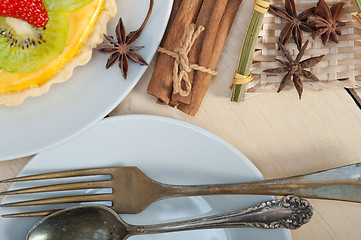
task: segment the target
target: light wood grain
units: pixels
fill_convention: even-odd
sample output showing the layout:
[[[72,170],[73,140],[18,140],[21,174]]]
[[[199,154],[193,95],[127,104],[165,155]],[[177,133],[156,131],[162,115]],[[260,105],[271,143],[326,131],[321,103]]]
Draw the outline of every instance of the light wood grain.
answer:
[[[144,76],[127,98],[109,115],[112,116],[130,114],[154,114],[181,119],[200,126],[211,131],[220,136],[232,144],[247,156],[260,170],[266,178],[284,177],[321,170],[361,161],[361,112],[347,92],[342,89],[327,90],[319,92],[305,90],[302,101],[298,100],[296,90],[285,91],[278,94],[274,92],[264,93],[248,99],[242,103],[231,103],[229,99],[231,93],[230,86],[237,63],[243,39],[243,35],[248,23],[250,8],[253,4],[251,0],[244,0],[223,52],[217,70],[221,73],[213,79],[208,92],[198,113],[195,117],[191,117],[175,109],[165,106],[157,105],[153,97],[146,94],[146,90],[154,65],[154,60]],[[360,221],[361,211],[361,204],[338,202],[322,200],[310,200],[315,210],[315,214],[311,222],[300,229],[292,232],[293,240],[303,240],[307,239],[328,240],[332,239],[353,240],[360,239],[361,233]],[[0,179],[15,176],[31,158],[29,157],[0,163]],[[0,185],[0,191],[6,189],[8,185]]]

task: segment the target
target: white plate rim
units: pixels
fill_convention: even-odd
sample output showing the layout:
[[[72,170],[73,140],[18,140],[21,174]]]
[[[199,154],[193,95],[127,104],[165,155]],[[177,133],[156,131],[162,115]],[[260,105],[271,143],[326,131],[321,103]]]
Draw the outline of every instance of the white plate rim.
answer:
[[[37,154],[47,149],[49,149],[61,144],[78,135],[85,131],[103,119],[117,106],[121,103],[124,99],[133,89],[140,80],[149,66],[143,66],[138,72],[135,78],[131,79],[125,80],[131,82],[128,87],[128,88],[121,92],[118,96],[114,102],[108,104],[103,110],[98,112],[98,116],[93,118],[91,121],[87,121],[87,123],[71,134],[68,134],[68,136],[61,139],[56,140],[51,143],[41,146],[39,146],[30,150],[16,152],[10,152],[0,155],[0,161],[5,161],[25,157]],[[156,44],[158,46],[160,45],[163,35],[165,31],[172,7],[171,0],[168,5],[166,9],[167,11],[166,16],[168,16],[164,20],[164,24],[161,28],[160,32],[160,36]],[[154,57],[157,51],[157,47],[150,52],[151,57],[149,60],[149,64]],[[149,20],[148,25],[150,25],[152,18],[152,16]],[[5,106],[1,106],[1,107],[9,108]],[[9,107],[12,108],[17,108],[15,107]]]
[[[141,114],[131,114],[127,115],[108,117],[92,127],[100,126],[108,123],[120,121],[135,120],[152,120],[174,124],[184,127],[206,136],[214,140],[219,144],[225,147],[230,151],[236,155],[238,155],[241,160],[249,167],[258,178],[264,179],[263,175],[253,163],[241,152],[235,147],[231,144],[222,138],[208,130],[190,123],[178,119],[167,117],[155,115]],[[25,175],[23,173],[27,171],[31,161],[29,161],[20,172],[17,176]],[[288,240],[292,240],[290,230],[286,229],[285,233]],[[40,157],[45,153],[40,153],[36,155],[30,160],[35,160]],[[6,196],[2,199],[2,203],[6,202]],[[9,187],[12,188],[12,185]]]

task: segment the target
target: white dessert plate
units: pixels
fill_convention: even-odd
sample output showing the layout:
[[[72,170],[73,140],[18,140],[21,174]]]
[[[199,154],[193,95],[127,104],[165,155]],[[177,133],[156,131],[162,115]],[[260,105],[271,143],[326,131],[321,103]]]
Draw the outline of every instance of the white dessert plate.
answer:
[[[84,66],[75,69],[73,77],[68,81],[64,83],[53,85],[48,93],[36,98],[27,98],[24,103],[16,107],[8,107],[0,104],[0,160],[7,160],[31,155],[37,153],[66,140],[83,131],[103,118],[122,101],[137,83],[147,68],[131,62],[127,80],[124,80],[117,64],[110,69],[106,70],[105,65],[109,56],[94,52],[92,60]],[[159,45],[167,24],[173,2],[169,0],[155,0],[153,12],[146,27],[138,41],[133,45],[146,47],[139,52],[147,62],[151,61]],[[127,32],[138,29],[145,17],[149,6],[149,0],[116,0],[118,8],[117,16],[108,24],[108,34],[114,36],[114,30],[120,16],[123,18]]]
[[[68,141],[35,156],[22,171],[20,175],[24,175],[54,171],[100,167],[123,166],[136,166],[152,179],[165,183],[174,184],[207,184],[241,182],[262,179],[262,175],[252,163],[241,153],[228,143],[208,131],[182,121],[161,117],[145,115],[132,115],[108,118]],[[179,220],[187,218],[192,218],[234,210],[250,206],[262,201],[272,199],[270,196],[252,196],[248,195],[238,196],[183,197],[161,200],[152,204],[139,214],[133,215],[120,215],[128,222],[132,224],[152,224]],[[131,239],[214,240],[246,240],[250,239],[265,240],[291,240],[289,231],[284,229],[270,230],[244,228],[242,229],[228,229],[202,230],[163,234],[135,236]],[[24,239],[27,231],[39,218],[8,219],[0,217],[0,240],[13,240]],[[12,184],[11,189],[33,186],[40,184],[34,182]],[[21,196],[9,196],[4,198],[3,202],[29,199],[27,195]],[[1,208],[0,214],[19,212],[20,208]],[[58,194],[39,194],[31,198],[60,196]],[[21,211],[39,210],[39,207],[24,207]],[[73,194],[88,193],[80,190]],[[50,183],[59,183],[58,179]],[[62,195],[71,193],[63,191]],[[17,230],[12,230],[15,225]]]

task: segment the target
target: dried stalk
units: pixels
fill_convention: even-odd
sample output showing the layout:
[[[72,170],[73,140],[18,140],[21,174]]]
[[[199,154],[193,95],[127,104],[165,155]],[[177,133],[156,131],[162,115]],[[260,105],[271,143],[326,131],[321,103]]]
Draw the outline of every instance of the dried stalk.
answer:
[[[253,57],[257,40],[262,24],[264,13],[261,13],[255,10],[254,9],[251,18],[247,31],[243,45],[242,51],[237,71],[238,73],[246,76],[250,76],[250,71],[253,60]],[[242,101],[245,93],[246,84],[233,84],[233,88],[231,100],[237,102]],[[268,2],[271,0],[264,0]]]
[[[361,13],[361,4],[360,0],[353,0],[355,6],[356,6],[358,13]]]

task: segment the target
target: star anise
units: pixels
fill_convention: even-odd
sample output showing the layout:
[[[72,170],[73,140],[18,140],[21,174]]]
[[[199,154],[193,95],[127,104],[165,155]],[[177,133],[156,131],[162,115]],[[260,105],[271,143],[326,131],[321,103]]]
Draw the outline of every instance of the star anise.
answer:
[[[278,59],[274,59],[283,65],[282,67],[272,69],[264,70],[264,72],[271,73],[287,73],[282,80],[279,87],[278,92],[282,91],[288,82],[292,78],[293,81],[298,93],[300,100],[302,95],[303,89],[303,84],[301,78],[301,76],[315,81],[319,81],[319,79],[309,71],[304,68],[312,67],[321,61],[324,55],[316,57],[312,57],[301,61],[309,42],[308,39],[302,47],[297,56],[295,60],[291,57],[290,52],[285,48],[283,44],[279,42],[278,44],[281,50],[287,61],[285,61]]]
[[[312,34],[312,38],[314,39],[320,36],[324,45],[326,44],[329,39],[330,39],[338,44],[338,35],[342,35],[338,28],[341,26],[345,26],[346,24],[342,22],[336,21],[343,7],[344,3],[335,3],[330,9],[324,0],[319,0],[313,16],[310,16],[308,20],[309,25],[315,27],[317,30]]]
[[[117,60],[119,61],[119,66],[121,70],[123,76],[126,80],[129,68],[129,64],[128,59],[143,66],[148,65],[148,63],[144,60],[142,56],[135,52],[145,47],[143,46],[131,46],[140,36],[149,18],[154,4],[154,0],[150,0],[150,4],[149,8],[148,13],[143,23],[140,28],[135,31],[131,32],[127,35],[125,29],[122,18],[120,18],[115,30],[116,38],[115,40],[113,36],[104,35],[108,42],[112,44],[103,46],[97,48],[100,52],[104,53],[111,54],[108,60],[106,65],[106,69],[107,69],[114,65]]]
[[[307,9],[298,15],[296,11],[296,8],[294,0],[285,0],[285,5],[284,3],[285,10],[275,6],[271,5],[269,11],[273,14],[287,21],[288,22],[281,32],[279,41],[284,45],[286,44],[292,34],[293,37],[298,49],[301,50],[302,40],[302,35],[303,35],[301,30],[311,32],[314,30],[308,26],[307,22],[307,18],[313,14],[314,8]]]

